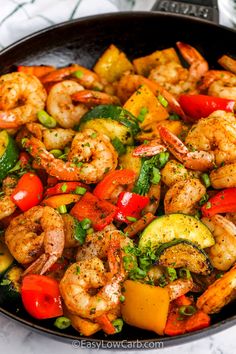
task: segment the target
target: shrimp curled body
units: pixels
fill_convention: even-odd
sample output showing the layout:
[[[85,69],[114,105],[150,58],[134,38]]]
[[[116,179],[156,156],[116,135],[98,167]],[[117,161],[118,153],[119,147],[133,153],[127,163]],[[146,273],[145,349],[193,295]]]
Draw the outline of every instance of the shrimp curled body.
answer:
[[[80,180],[86,183],[96,183],[101,180],[108,171],[116,168],[118,156],[112,144],[107,136],[96,132],[91,129],[87,129],[82,132],[77,133],[73,139],[70,151],[68,154],[68,161],[64,162],[63,160],[57,159],[50,153],[46,149],[43,143],[39,140],[33,137],[32,137],[26,141],[24,146],[28,149],[30,153],[47,173],[61,180],[72,181]]]
[[[24,124],[37,120],[37,112],[43,109],[45,105],[46,99],[46,92],[41,83],[35,76],[30,75],[20,72],[6,74],[0,77],[0,128],[16,128]]]
[[[63,221],[59,213],[50,207],[35,206],[24,213],[14,218],[8,227],[5,234],[5,241],[11,253],[18,262],[26,266],[32,263],[26,270],[25,273],[35,273],[44,274],[57,260],[62,254],[64,246],[64,226]]]

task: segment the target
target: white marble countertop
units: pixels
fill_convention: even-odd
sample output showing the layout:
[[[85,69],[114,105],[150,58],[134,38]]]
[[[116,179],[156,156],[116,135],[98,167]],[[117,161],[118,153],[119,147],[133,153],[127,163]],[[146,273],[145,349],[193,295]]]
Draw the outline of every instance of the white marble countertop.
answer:
[[[38,0],[34,1],[30,0],[6,0],[1,2],[0,27],[1,32],[0,43],[0,48],[32,31],[46,26],[50,23],[60,22],[66,19],[60,14],[56,20],[53,18],[54,10],[50,12],[49,8],[52,3],[57,3],[59,7],[63,6],[63,1],[68,6],[70,2],[74,7],[74,18],[84,15],[103,12],[103,7],[101,10],[101,4],[103,4],[106,12],[111,11],[116,11],[120,9],[130,9],[133,7],[137,10],[146,10],[150,9],[155,0],[106,0],[99,0],[99,2],[92,0],[77,1],[78,4],[82,3],[80,7],[76,8],[76,0]],[[78,352],[89,354],[92,350],[84,348],[75,348],[70,344],[65,344],[39,334],[35,333],[28,329],[24,328],[17,323],[0,315],[0,353],[15,354],[50,354],[54,352],[58,354],[74,354]],[[181,354],[231,354],[236,353],[236,344],[235,337],[236,326],[233,327],[212,336],[190,343],[172,348],[164,348],[160,350],[164,354]],[[41,8],[47,3],[47,19],[42,16],[38,16],[38,20],[31,22],[37,8],[38,14],[42,15]],[[7,16],[18,6],[23,3],[26,4],[24,11],[19,11],[18,14],[12,12],[13,21],[11,22]],[[16,28],[21,28],[21,32],[14,30],[14,33],[10,31],[12,22]],[[28,18],[27,27],[21,23]],[[4,22],[4,27],[1,22],[3,18],[7,18]],[[158,349],[148,351],[151,353],[157,352]],[[19,18],[21,25],[16,25]],[[221,17],[221,24],[225,19]],[[106,353],[103,349],[99,351]],[[133,350],[129,353],[135,353]],[[45,25],[44,21],[48,22]]]

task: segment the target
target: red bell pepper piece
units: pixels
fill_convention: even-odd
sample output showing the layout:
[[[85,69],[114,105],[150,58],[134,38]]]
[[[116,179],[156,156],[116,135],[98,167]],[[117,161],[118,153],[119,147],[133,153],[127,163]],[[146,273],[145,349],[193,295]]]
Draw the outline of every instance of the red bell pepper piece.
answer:
[[[172,303],[170,307],[170,309],[167,320],[164,332],[166,335],[173,336],[184,334],[186,331],[186,321],[185,319],[181,319],[181,315],[179,313],[179,307]]]
[[[198,310],[198,311],[187,319],[186,326],[186,331],[189,332],[190,332],[202,329],[208,327],[210,324],[211,319],[210,318],[207,314],[200,310]]]
[[[134,182],[136,178],[136,174],[134,171],[126,169],[122,169],[124,170],[117,170],[107,173],[103,180],[98,183],[93,192],[93,194],[97,196],[100,199],[109,199],[117,187],[121,185],[128,185]]]
[[[61,194],[67,194],[72,192],[76,190],[77,187],[80,187],[88,189],[88,186],[80,182],[60,182],[62,183],[58,183],[52,187],[48,188],[45,193],[45,196],[51,196]]]
[[[86,192],[70,211],[70,214],[76,218],[80,221],[88,217],[91,221],[93,228],[98,231],[103,229],[112,222],[114,218],[117,211],[117,207],[106,201],[98,199],[96,196],[89,192]]]
[[[41,202],[43,194],[43,185],[41,181],[38,176],[32,173],[26,173],[19,179],[18,183],[11,196],[12,201],[23,211],[26,211],[34,206],[38,205]]]
[[[30,274],[31,275],[26,275],[23,279],[21,291],[22,299],[23,304],[28,313],[32,316],[37,319],[46,319],[55,317],[63,315],[60,293],[59,288],[57,281],[47,276],[42,275]]]
[[[216,194],[216,195],[209,199],[207,203],[203,205],[201,209],[203,216],[210,217],[216,214],[221,213],[232,212],[236,212],[236,188],[229,188],[224,190],[223,190]]]
[[[138,194],[129,192],[123,192],[119,195],[117,204],[118,210],[117,209],[116,219],[120,221],[128,223],[133,220],[130,220],[126,218],[128,217],[134,218],[136,219],[140,218],[140,214],[143,208],[147,206],[149,202],[149,198],[145,196],[142,196]]]
[[[234,112],[235,102],[234,100],[217,97],[215,97],[204,95],[192,95],[184,94],[179,97],[179,102],[182,108],[186,115],[195,120],[202,118],[207,117],[213,112],[217,110],[223,110],[227,112]]]
[[[51,186],[55,186],[58,182],[58,179],[56,177],[52,176],[49,175],[47,178],[47,185],[51,187]]]

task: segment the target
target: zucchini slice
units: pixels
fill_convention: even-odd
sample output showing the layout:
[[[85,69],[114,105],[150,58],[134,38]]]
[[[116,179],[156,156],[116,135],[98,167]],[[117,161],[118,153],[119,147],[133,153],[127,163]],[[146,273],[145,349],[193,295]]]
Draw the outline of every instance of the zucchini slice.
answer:
[[[123,144],[128,145],[132,145],[134,136],[140,131],[138,123],[135,117],[131,113],[119,106],[111,105],[99,105],[83,116],[78,126],[74,128],[77,130],[82,130],[86,128],[90,128],[103,133],[109,136],[111,140],[118,138]]]
[[[175,240],[163,244],[158,248],[157,253],[157,261],[159,265],[167,267],[178,268],[182,267],[186,268],[190,271],[195,273],[205,275],[209,274],[213,269],[209,259],[206,253],[195,244],[192,242],[181,239],[175,239]]]
[[[1,241],[0,242],[0,279],[1,277],[13,263],[14,259],[12,255],[10,253],[6,245]]]
[[[139,242],[139,248],[142,250],[151,247],[151,249],[156,250],[160,245],[164,243],[169,242],[175,239],[183,239],[194,242],[202,248],[210,247],[215,244],[214,237],[210,231],[203,223],[192,216],[187,215],[178,213],[173,213],[175,214],[164,215],[156,219],[146,227],[141,236]]]
[[[8,134],[6,130],[2,130],[0,133],[0,182],[5,178],[8,172],[15,164],[18,159],[19,154],[17,146],[15,142],[12,137]]]
[[[12,265],[10,268],[4,275],[0,282],[0,303],[4,303],[4,302],[17,304],[19,302],[21,295],[20,289],[21,287],[21,278],[23,273],[23,269],[17,265]]]

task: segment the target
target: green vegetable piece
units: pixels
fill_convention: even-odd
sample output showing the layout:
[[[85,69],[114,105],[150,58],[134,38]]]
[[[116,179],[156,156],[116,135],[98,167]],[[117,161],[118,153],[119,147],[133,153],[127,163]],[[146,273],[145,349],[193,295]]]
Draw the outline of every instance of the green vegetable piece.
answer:
[[[86,193],[87,189],[83,187],[78,187],[80,186],[76,187],[75,192],[75,194],[82,195],[84,195]]]
[[[207,173],[203,173],[201,176],[201,179],[204,184],[206,187],[207,188],[211,186],[211,182],[208,174]]]
[[[79,79],[81,79],[84,75],[84,73],[80,70],[78,70],[74,72],[73,75],[75,77]]]
[[[67,213],[67,209],[66,205],[62,205],[57,208],[57,209],[60,214],[66,214]]]
[[[148,109],[146,107],[142,107],[139,114],[137,118],[137,120],[141,122],[141,123],[144,122],[146,114],[148,113]]]
[[[175,269],[170,267],[167,267],[166,269],[169,281],[171,282],[177,279],[177,274]]]
[[[44,110],[40,110],[37,114],[38,120],[39,120],[41,124],[48,128],[52,128],[56,127],[57,123],[56,120],[45,111]]]
[[[158,98],[158,100],[161,104],[162,106],[166,108],[168,106],[168,102],[162,95],[158,95],[157,100]]]
[[[58,158],[62,156],[63,154],[64,153],[60,150],[58,149],[54,149],[49,151],[55,158]]]
[[[126,150],[126,147],[125,146],[117,136],[116,139],[115,137],[112,141],[112,144],[118,153],[119,156],[125,154]]]
[[[112,323],[116,330],[116,333],[120,333],[122,331],[123,325],[124,324],[122,319],[120,318],[117,319],[112,322]]]
[[[130,216],[126,216],[126,219],[131,222],[136,222],[137,220],[137,218]]]
[[[190,271],[186,268],[180,268],[179,271],[179,276],[182,278],[187,279],[191,279],[191,275]]]
[[[181,306],[179,309],[179,314],[181,315],[188,316],[192,316],[195,312],[196,314],[196,308],[194,306],[190,305],[186,306]]]
[[[76,219],[74,217],[74,238],[78,241],[79,241],[81,245],[85,242],[86,236],[86,230],[83,229],[80,222]]]
[[[62,317],[59,317],[55,320],[54,325],[56,327],[59,329],[63,330],[64,329],[68,328],[71,324],[71,323],[70,319],[64,316],[60,316]]]
[[[82,230],[88,230],[90,228],[91,224],[91,220],[88,218],[84,218],[80,223],[82,228],[84,229]]]

